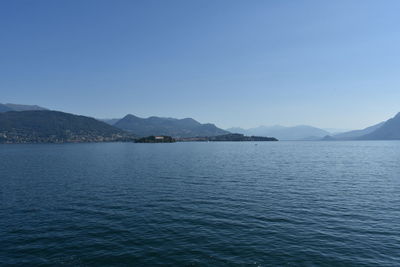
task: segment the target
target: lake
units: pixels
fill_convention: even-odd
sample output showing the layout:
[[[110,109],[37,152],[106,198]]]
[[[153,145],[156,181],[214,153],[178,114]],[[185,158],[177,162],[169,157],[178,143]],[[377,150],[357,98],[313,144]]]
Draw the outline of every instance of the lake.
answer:
[[[0,145],[0,265],[53,266],[150,266],[159,265],[188,266],[400,266],[400,142],[394,141],[341,142],[242,142],[151,144],[120,143],[19,145]]]

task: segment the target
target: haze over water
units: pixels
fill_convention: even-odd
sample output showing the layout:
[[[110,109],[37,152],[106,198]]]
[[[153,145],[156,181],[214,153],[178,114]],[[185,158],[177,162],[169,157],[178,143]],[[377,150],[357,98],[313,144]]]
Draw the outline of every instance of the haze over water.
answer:
[[[17,264],[64,266],[132,265],[184,265],[325,266],[398,266],[400,259],[400,227],[398,221],[400,217],[400,142],[392,141],[350,142],[182,143],[153,145],[126,143],[43,145],[0,145],[0,265]]]

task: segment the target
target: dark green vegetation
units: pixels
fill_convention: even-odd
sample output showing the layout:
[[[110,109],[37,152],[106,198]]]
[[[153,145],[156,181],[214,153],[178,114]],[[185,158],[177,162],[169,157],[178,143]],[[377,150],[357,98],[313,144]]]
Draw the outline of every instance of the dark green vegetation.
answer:
[[[13,111],[0,113],[0,143],[53,143],[76,142],[98,142],[121,141],[133,141],[134,137],[130,134],[126,133],[121,130],[92,118],[55,111],[39,110],[37,111],[23,111],[17,112]]]
[[[229,132],[221,129],[212,124],[202,124],[190,118],[181,119],[153,117],[145,118],[140,118],[133,115],[127,115],[116,123],[115,122],[114,126],[133,133],[138,136],[162,135],[176,137],[187,137],[210,136],[215,136],[229,133]]]
[[[149,137],[144,137],[136,140],[135,142],[138,143],[173,143],[177,141],[173,138],[169,136],[147,136]]]

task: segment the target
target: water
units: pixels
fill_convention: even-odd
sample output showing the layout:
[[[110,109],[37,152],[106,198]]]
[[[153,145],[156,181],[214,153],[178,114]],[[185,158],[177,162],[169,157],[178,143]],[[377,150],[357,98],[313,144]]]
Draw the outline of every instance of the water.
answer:
[[[400,266],[400,142],[293,142],[219,143],[136,144],[126,143],[45,145],[0,145],[0,265],[53,266],[152,266],[156,265],[197,266]]]

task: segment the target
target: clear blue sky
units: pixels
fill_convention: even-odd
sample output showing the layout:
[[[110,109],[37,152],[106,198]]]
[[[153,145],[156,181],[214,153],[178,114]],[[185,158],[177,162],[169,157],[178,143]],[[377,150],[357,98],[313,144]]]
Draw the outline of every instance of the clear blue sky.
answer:
[[[182,118],[192,117],[202,122],[212,122],[221,127],[241,126],[246,127],[276,124],[288,125],[307,124],[320,127],[361,128],[384,120],[400,112],[400,1],[344,0],[340,1],[254,0],[157,0],[62,0],[0,0],[0,102],[35,104],[62,111],[102,118],[120,117],[128,113],[146,117],[152,115]]]

